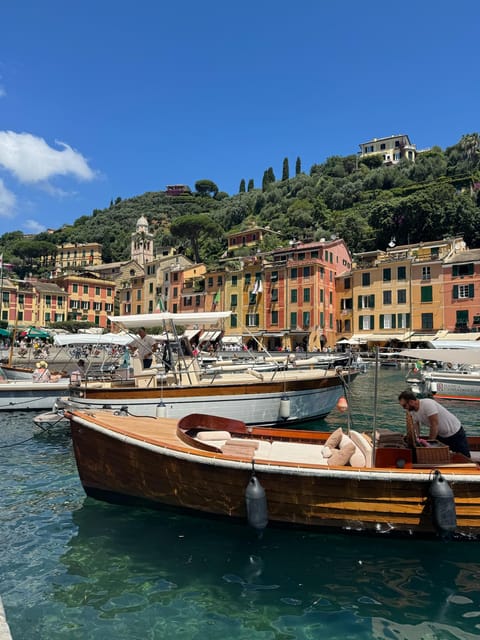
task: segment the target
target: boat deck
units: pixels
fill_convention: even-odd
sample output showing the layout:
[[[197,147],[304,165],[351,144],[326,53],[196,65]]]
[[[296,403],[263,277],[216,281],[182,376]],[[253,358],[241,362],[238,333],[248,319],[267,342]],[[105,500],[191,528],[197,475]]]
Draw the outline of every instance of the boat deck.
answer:
[[[250,461],[254,460],[262,464],[288,466],[303,466],[315,468],[325,468],[328,464],[322,453],[322,448],[330,433],[302,431],[297,430],[254,428],[238,437],[233,433],[227,437],[223,431],[209,432],[209,437],[207,441],[186,437],[178,428],[178,420],[169,418],[125,416],[106,411],[75,412],[73,414],[119,435],[152,445],[202,457]],[[449,461],[429,464],[413,464],[409,449],[378,448],[376,459],[378,471],[384,471],[390,468],[396,473],[416,471],[430,473],[432,468],[458,469],[463,473],[479,474],[479,466],[475,460],[470,461],[459,454],[452,454]],[[349,469],[355,468],[357,472],[372,472],[372,465],[368,464],[363,467],[344,466]],[[399,468],[395,461],[405,457],[403,468]],[[199,426],[199,431],[205,427]]]

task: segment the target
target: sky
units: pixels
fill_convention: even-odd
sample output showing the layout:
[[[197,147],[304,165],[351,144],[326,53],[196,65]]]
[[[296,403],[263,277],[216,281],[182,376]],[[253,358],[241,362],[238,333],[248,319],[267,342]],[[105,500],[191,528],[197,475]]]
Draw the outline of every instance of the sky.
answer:
[[[403,0],[400,4],[376,0],[334,2],[323,0],[245,0],[239,4],[222,0],[17,0],[0,4],[0,235],[17,229],[27,234],[59,228],[108,205],[113,200],[165,189],[168,184],[188,184],[193,191],[196,180],[208,179],[230,195],[237,193],[242,178],[260,188],[264,171],[272,166],[277,179],[281,178],[284,157],[289,159],[290,175],[294,175],[297,156],[305,173],[330,156],[357,153],[362,142],[395,134],[407,134],[417,149],[455,145],[464,134],[480,131],[480,106],[478,7],[476,0]]]

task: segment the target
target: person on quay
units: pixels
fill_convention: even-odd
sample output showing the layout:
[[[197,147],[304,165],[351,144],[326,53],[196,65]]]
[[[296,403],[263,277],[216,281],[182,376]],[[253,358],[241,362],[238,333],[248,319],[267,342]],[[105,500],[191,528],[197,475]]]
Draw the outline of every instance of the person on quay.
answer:
[[[420,437],[420,430],[422,424],[429,428],[428,440],[437,440],[448,446],[451,451],[460,453],[470,458],[470,451],[465,431],[459,419],[449,411],[442,405],[430,398],[425,398],[419,399],[412,390],[406,390],[399,394],[398,400],[401,406],[410,413],[413,421],[416,437]]]
[[[138,331],[137,336],[131,344],[130,348],[137,351],[138,356],[142,362],[144,370],[151,367],[153,360],[153,352],[156,350],[157,344],[154,338],[146,333],[145,327],[141,327]]]

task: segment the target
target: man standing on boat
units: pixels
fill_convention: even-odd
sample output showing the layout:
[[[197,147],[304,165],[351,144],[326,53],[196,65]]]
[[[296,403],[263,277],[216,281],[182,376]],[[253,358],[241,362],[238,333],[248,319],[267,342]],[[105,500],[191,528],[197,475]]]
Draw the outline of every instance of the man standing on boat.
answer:
[[[151,367],[153,360],[153,353],[156,349],[157,344],[154,338],[146,333],[145,327],[141,327],[138,331],[137,336],[130,345],[130,350],[137,350],[138,356],[142,362],[144,370]]]
[[[401,406],[410,413],[413,421],[416,438],[420,437],[420,428],[423,423],[430,428],[428,439],[433,440],[437,440],[449,446],[450,450],[456,452],[461,453],[470,458],[470,451],[465,431],[458,418],[451,413],[443,406],[431,398],[418,399],[414,393],[410,390],[406,390],[400,393],[398,400]]]

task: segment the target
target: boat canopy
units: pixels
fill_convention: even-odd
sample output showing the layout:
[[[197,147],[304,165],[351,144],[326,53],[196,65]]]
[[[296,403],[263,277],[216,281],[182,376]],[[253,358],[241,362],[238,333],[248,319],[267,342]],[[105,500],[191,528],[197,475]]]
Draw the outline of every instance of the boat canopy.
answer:
[[[132,342],[132,335],[125,333],[108,333],[106,334],[60,334],[54,336],[54,345],[60,347],[68,345],[115,345],[126,346]]]
[[[430,360],[460,364],[480,364],[480,350],[476,349],[452,348],[446,349],[406,349],[399,352],[396,355],[414,358],[417,360]]]
[[[175,313],[165,312],[147,314],[108,316],[109,321],[127,328],[139,328],[141,327],[150,328],[162,326],[166,322],[172,322],[176,325],[188,325],[192,324],[199,325],[212,325],[231,316],[231,311],[225,311],[221,312]]]

